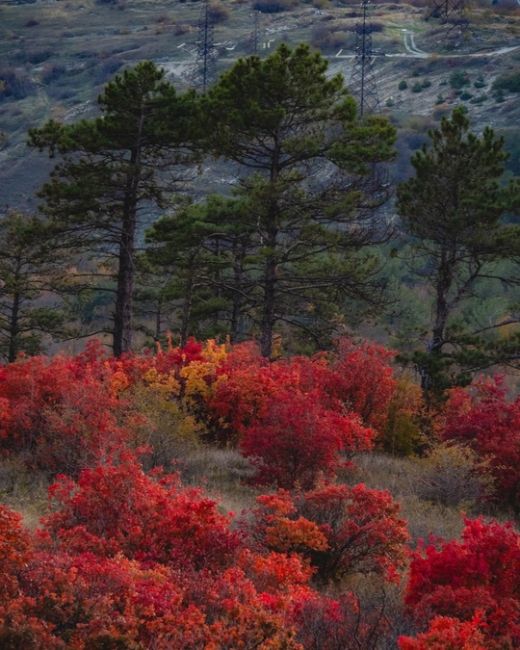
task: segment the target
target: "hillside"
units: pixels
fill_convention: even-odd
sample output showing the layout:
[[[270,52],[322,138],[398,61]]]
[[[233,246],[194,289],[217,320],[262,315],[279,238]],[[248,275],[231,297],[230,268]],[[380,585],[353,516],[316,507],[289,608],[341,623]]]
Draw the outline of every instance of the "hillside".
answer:
[[[2,188],[1,204],[21,205],[33,202],[33,192],[44,180],[50,167],[38,155],[28,152],[25,144],[27,130],[50,118],[69,121],[94,114],[96,97],[104,83],[125,66],[151,58],[166,69],[171,80],[181,88],[192,85],[196,70],[197,24],[200,8],[197,2],[178,2],[131,0],[115,3],[86,0],[82,2],[59,2],[44,0],[36,2],[0,2],[0,78],[4,81],[0,95],[0,130],[3,134],[0,153],[0,181]],[[415,148],[426,128],[460,100],[466,104],[477,130],[487,124],[508,132],[512,147],[518,147],[517,125],[520,121],[520,104],[517,93],[496,94],[490,89],[498,77],[517,72],[520,65],[520,12],[511,5],[476,3],[470,8],[470,28],[464,40],[447,36],[447,29],[433,19],[425,21],[428,9],[404,3],[379,3],[370,8],[370,21],[379,27],[373,32],[373,47],[377,53],[374,72],[381,109],[390,115],[401,130],[401,152],[396,175],[404,175],[410,150]],[[305,41],[321,48],[329,60],[331,73],[341,72],[349,82],[352,73],[355,24],[360,20],[356,3],[320,3],[320,8],[298,1],[289,11],[259,16],[259,54],[270,52],[281,42],[296,43]],[[239,56],[251,54],[254,22],[249,3],[227,0],[215,30],[218,72],[228,68]],[[229,173],[218,168],[210,174],[215,186]],[[459,72],[462,86],[449,81],[452,73]]]
[[[520,0],[413,0],[413,4],[364,0],[362,6],[341,0],[0,0],[0,650],[515,650],[520,638]],[[443,7],[467,6],[445,20],[433,15],[429,1]]]

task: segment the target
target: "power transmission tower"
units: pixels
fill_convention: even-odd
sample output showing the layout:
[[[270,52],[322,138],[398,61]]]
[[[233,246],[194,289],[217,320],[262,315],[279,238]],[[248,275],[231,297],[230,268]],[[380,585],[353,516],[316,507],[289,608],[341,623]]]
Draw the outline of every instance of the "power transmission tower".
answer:
[[[260,22],[260,16],[261,12],[257,10],[253,10],[253,19],[254,21],[253,26],[253,30],[251,36],[251,42],[250,40],[252,54],[257,55],[259,54],[260,36],[261,29]]]
[[[466,0],[432,0],[432,4],[431,17],[439,19],[441,23],[449,28],[448,34],[451,36],[455,35],[460,36],[466,35],[469,29],[468,9]]]
[[[371,0],[362,0],[361,4],[362,12],[362,21],[356,25],[355,30],[356,39],[355,44],[355,58],[350,83],[352,94],[358,98],[359,113],[361,117],[365,114],[376,111],[379,107],[380,103],[374,71],[374,64],[377,56],[384,56],[384,53],[374,51],[372,44],[372,27],[368,22],[368,7]]]
[[[195,77],[195,83],[205,93],[207,89],[216,78],[216,71],[217,51],[214,44],[214,23],[211,15],[209,0],[203,0],[198,25],[197,57]]]

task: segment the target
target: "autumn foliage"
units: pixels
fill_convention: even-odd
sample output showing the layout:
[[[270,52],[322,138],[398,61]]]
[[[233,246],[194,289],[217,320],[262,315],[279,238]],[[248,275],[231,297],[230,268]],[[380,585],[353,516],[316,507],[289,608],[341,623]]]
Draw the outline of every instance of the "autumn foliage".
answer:
[[[273,484],[283,488],[301,487],[308,490],[322,478],[330,478],[341,465],[356,452],[371,450],[377,434],[373,427],[384,425],[390,401],[397,385],[389,362],[393,354],[380,346],[366,343],[356,344],[346,339],[339,342],[335,352],[329,355],[319,354],[313,357],[294,357],[268,363],[252,345],[237,346],[224,362],[209,405],[223,419],[231,433],[237,435],[242,453],[252,458],[257,467],[256,482],[260,484]]]
[[[355,483],[356,454],[369,452],[377,445],[404,455],[418,448],[418,424],[423,406],[417,387],[408,379],[396,379],[392,367],[393,354],[377,344],[344,339],[331,352],[267,361],[252,343],[232,345],[190,340],[182,349],[170,343],[155,352],[112,359],[94,342],[81,355],[24,358],[0,368],[0,454],[46,474],[51,482],[48,511],[33,532],[23,527],[21,516],[0,504],[0,647],[9,650],[228,650],[257,648],[263,650],[378,650],[398,641],[401,650],[509,650],[520,645],[520,538],[512,525],[468,519],[461,540],[434,540],[414,551],[398,502],[387,492]],[[507,400],[502,384],[496,380],[453,391],[436,428],[448,442],[470,445],[479,459],[474,468],[489,467],[508,506],[518,500],[518,457],[519,401]],[[189,440],[190,449],[211,445],[233,447],[245,457],[255,472],[247,477],[254,505],[239,513],[229,513],[201,488],[186,485],[175,470]],[[374,593],[398,592],[406,585],[405,599],[393,605],[398,622],[391,619],[384,597],[378,605]],[[366,601],[358,594],[358,585],[368,585]]]
[[[258,507],[253,511],[254,519],[249,532],[257,542],[271,550],[300,553],[315,567],[317,581],[322,583],[337,582],[349,575],[358,574],[379,574],[390,580],[396,579],[399,571],[404,568],[407,555],[406,546],[408,535],[405,522],[399,516],[399,507],[387,492],[369,489],[362,484],[352,487],[342,484],[326,484],[305,492],[290,493],[282,490],[272,494],[258,497]]]
[[[480,620],[478,616],[469,621],[463,622],[456,618],[444,617],[439,616],[434,618],[427,632],[419,634],[416,638],[402,637],[399,640],[399,646],[400,650],[486,650],[486,640],[479,628]]]
[[[474,620],[477,613],[479,622],[478,629],[485,639],[485,647],[492,649],[519,647],[520,638],[520,536],[510,524],[486,523],[481,519],[467,520],[461,541],[449,541],[429,546],[415,554],[411,565],[406,602],[416,620],[424,622],[436,616],[455,618],[466,622]]]
[[[21,524],[21,517],[16,513],[1,505],[0,506],[0,599],[3,602],[16,595],[18,590],[18,582],[17,577],[30,556],[30,543],[29,536],[23,528]]]
[[[181,486],[177,476],[158,473],[154,476],[146,475],[133,455],[126,454],[117,465],[106,464],[82,471],[77,482],[61,475],[49,490],[56,511],[44,519],[45,530],[59,547],[73,553],[91,553],[104,557],[114,557],[120,554],[148,565],[158,563],[179,569],[192,566],[198,570],[232,565],[235,552],[240,542],[236,533],[231,532],[229,517],[219,513],[215,502],[207,498],[197,489],[188,489]]]
[[[222,647],[299,648],[287,618],[294,598],[307,594],[311,571],[297,558],[274,553],[257,555],[245,546],[239,535],[232,530],[230,516],[218,513],[217,504],[197,490],[183,488],[176,476],[146,475],[135,458],[125,455],[119,464],[81,471],[77,483],[60,477],[51,490],[55,512],[43,520],[43,528],[34,535],[32,552],[15,514],[2,510],[0,546],[3,577],[0,610],[0,641],[3,647],[66,648],[218,648]]]
[[[443,431],[444,439],[459,441],[469,445],[483,458],[488,459],[493,472],[497,488],[497,496],[507,504],[518,509],[520,502],[520,397],[510,401],[506,396],[506,390],[500,377],[496,377],[492,380],[478,380],[469,390],[453,389],[446,408],[446,419]]]

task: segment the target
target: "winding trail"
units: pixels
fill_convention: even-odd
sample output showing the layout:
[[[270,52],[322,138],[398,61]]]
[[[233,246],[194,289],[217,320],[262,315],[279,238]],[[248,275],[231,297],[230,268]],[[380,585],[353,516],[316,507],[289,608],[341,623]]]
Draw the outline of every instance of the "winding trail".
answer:
[[[504,55],[514,51],[520,49],[520,44],[512,46],[507,46],[488,51],[468,53],[447,53],[443,54],[429,53],[417,47],[415,40],[415,33],[409,29],[401,28],[405,52],[399,53],[385,53],[380,56],[387,58],[407,58],[426,59],[434,57],[451,59],[456,58],[489,58]],[[355,54],[342,54],[342,49],[335,55],[331,55],[325,57],[329,59],[350,59],[355,58]],[[517,1],[520,6],[520,0]]]

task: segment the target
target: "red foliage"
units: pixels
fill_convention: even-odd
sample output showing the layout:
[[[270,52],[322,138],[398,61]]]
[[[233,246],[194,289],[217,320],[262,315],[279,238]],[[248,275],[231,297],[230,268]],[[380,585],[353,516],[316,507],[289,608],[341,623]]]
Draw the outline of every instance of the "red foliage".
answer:
[[[8,451],[30,451],[31,462],[38,467],[52,471],[62,471],[74,474],[83,467],[94,464],[105,456],[113,446],[119,445],[126,440],[126,433],[119,423],[119,416],[123,405],[110,388],[111,369],[100,358],[94,355],[94,349],[92,345],[83,356],[71,357],[56,357],[50,360],[43,357],[24,359],[0,368],[0,399],[3,403],[2,416],[2,435],[1,446]]]
[[[429,630],[416,638],[402,637],[399,640],[399,646],[400,650],[486,650],[489,646],[486,645],[485,639],[479,629],[479,617],[477,616],[470,621],[462,622],[460,620],[448,617],[435,617],[432,621]]]
[[[308,559],[317,572],[316,577],[319,582],[332,582],[354,573],[368,574],[373,573],[382,575],[393,581],[404,566],[407,555],[406,546],[408,538],[405,522],[399,518],[399,506],[387,492],[367,489],[363,484],[353,486],[329,484],[306,492],[291,493],[282,490],[274,494],[258,497],[259,507],[253,511],[254,521],[249,526],[250,534],[260,545],[276,551],[296,552]]]
[[[104,461],[113,451],[130,441],[132,420],[123,390],[142,378],[150,368],[179,379],[182,368],[192,362],[202,360],[203,346],[191,339],[184,348],[169,347],[155,355],[128,356],[118,359],[107,358],[98,342],[90,342],[83,353],[73,357],[68,356],[21,358],[17,362],[0,367],[0,448],[7,452],[25,452],[32,465],[55,473],[61,472],[76,476],[81,469]]]
[[[305,489],[311,488],[320,477],[330,478],[341,463],[341,454],[370,449],[373,436],[372,430],[363,427],[356,416],[338,413],[322,406],[318,391],[312,391],[306,394],[280,389],[273,401],[266,405],[261,416],[244,431],[239,447],[245,456],[251,457],[257,468],[254,480],[257,484],[274,484],[288,489],[297,485]]]
[[[132,649],[137,647],[164,650],[175,648],[228,648],[251,647],[295,650],[301,647],[293,641],[294,634],[291,626],[286,624],[287,599],[283,595],[271,597],[259,592],[240,568],[230,568],[221,573],[177,574],[160,565],[145,569],[136,562],[120,557],[106,559],[86,554],[74,556],[40,553],[26,570],[23,585],[25,589],[24,596],[0,611],[0,641],[15,643],[23,640],[26,644],[1,647],[92,649],[97,648]],[[40,638],[45,631],[45,644]]]
[[[330,371],[326,379],[324,388],[333,398],[337,398],[345,407],[359,415],[366,424],[378,428],[384,426],[387,416],[389,405],[398,383],[393,376],[393,370],[389,364],[393,360],[395,353],[378,344],[367,341],[356,343],[347,338],[343,338],[338,341],[337,350],[330,363]]]
[[[149,648],[168,650],[172,648],[261,648],[265,650],[302,650],[289,617],[294,602],[311,596],[308,582],[312,571],[296,556],[274,553],[256,554],[240,543],[240,537],[231,530],[229,518],[218,514],[215,503],[196,490],[184,490],[175,478],[160,476],[155,480],[145,475],[132,457],[123,456],[120,466],[106,466],[81,472],[77,483],[60,478],[52,492],[62,508],[45,521],[47,529],[35,538],[36,550],[30,554],[18,518],[7,510],[3,519],[7,552],[2,555],[3,584],[10,588],[0,599],[0,647],[6,648],[91,650]]]
[[[518,508],[520,503],[520,398],[510,402],[506,398],[506,391],[500,378],[496,377],[492,380],[480,380],[469,389],[453,389],[446,407],[446,420],[443,435],[445,439],[462,441],[468,444],[481,456],[490,459],[490,465],[494,475],[497,487],[497,496],[513,507]]]
[[[234,346],[221,369],[221,377],[212,406],[219,414],[227,419],[234,430],[240,433],[262,415],[264,410],[272,401],[277,400],[279,391],[308,394],[314,392],[323,407],[344,412],[354,412],[367,424],[380,426],[384,423],[389,403],[396,387],[393,371],[389,363],[395,354],[380,345],[367,342],[356,344],[349,339],[341,339],[338,343],[336,352],[327,356],[321,353],[311,357],[293,357],[270,363],[260,355],[257,349],[249,343]]]
[[[432,545],[415,554],[411,566],[406,602],[417,621],[424,622],[436,615],[454,617],[464,621],[471,621],[477,612],[482,616],[479,628],[486,638],[487,648],[510,648],[520,645],[520,552],[520,535],[508,524],[502,525],[495,522],[487,524],[481,519],[467,520],[461,541],[443,542],[439,549]]]
[[[306,650],[352,650],[356,649],[373,650],[389,646],[382,645],[382,641],[389,639],[391,632],[391,625],[384,614],[384,602],[372,612],[368,612],[362,606],[358,597],[348,592],[342,594],[337,598],[332,598],[316,593],[301,600],[294,605],[291,618],[297,629],[297,638]]]
[[[125,453],[119,465],[105,465],[82,471],[77,482],[61,476],[49,491],[59,509],[44,520],[45,529],[60,546],[74,553],[92,552],[102,556],[115,556],[120,553],[145,563],[160,563],[174,567],[214,568],[231,565],[240,538],[229,529],[230,517],[218,513],[216,502],[203,496],[200,490],[183,488],[176,476],[158,474],[155,479],[144,473],[135,458]]]
[[[255,480],[261,484],[274,484],[289,488],[298,485],[306,489],[314,486],[320,476],[330,477],[341,463],[341,456],[372,448],[375,432],[362,422],[383,425],[395,384],[388,361],[393,354],[379,346],[364,343],[358,346],[344,339],[338,346],[338,352],[327,358],[323,353],[312,358],[295,357],[270,363],[254,352],[251,346],[234,348],[221,368],[214,395],[210,405],[219,416],[227,421],[231,430],[237,432],[242,452],[255,460],[258,470]]]
[[[18,588],[18,577],[20,572],[30,557],[30,542],[29,537],[22,527],[21,516],[0,504],[0,602],[16,596]]]

